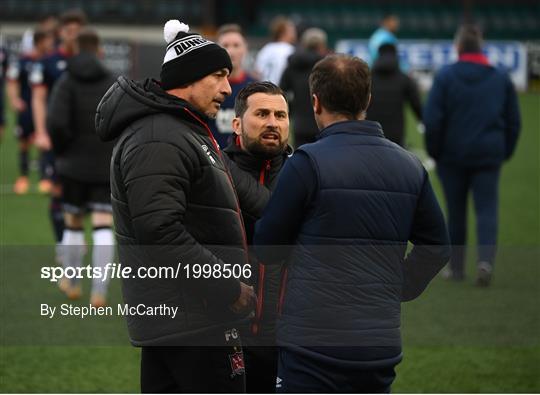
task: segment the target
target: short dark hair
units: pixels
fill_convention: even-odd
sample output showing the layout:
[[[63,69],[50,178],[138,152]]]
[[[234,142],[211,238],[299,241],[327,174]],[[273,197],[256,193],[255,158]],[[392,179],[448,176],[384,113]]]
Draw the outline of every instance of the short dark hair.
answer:
[[[359,58],[341,54],[327,56],[315,64],[309,77],[310,93],[317,95],[320,103],[327,111],[339,114],[344,115],[349,119],[356,119],[361,113],[367,109],[371,90],[371,76],[368,64]]]
[[[467,24],[460,26],[456,33],[455,38],[455,42],[460,53],[475,52],[480,52],[482,48],[482,43],[483,41],[481,29],[477,25],[471,24]]]
[[[225,34],[230,33],[237,33],[241,35],[243,37],[245,37],[243,32],[241,26],[237,24],[232,23],[230,24],[225,24],[219,27],[216,36],[219,37]]]
[[[100,39],[96,31],[90,27],[86,27],[82,29],[77,37],[77,41],[78,47],[80,52],[86,52],[97,53],[100,43]]]
[[[397,49],[395,45],[391,43],[388,43],[381,45],[378,50],[378,52],[379,56],[384,55],[397,55]]]
[[[271,21],[270,26],[270,30],[271,36],[273,41],[276,41],[280,39],[286,31],[286,30],[288,26],[289,25],[293,24],[292,20],[291,20],[286,17],[279,15],[278,15]]]
[[[381,19],[381,21],[388,21],[389,19],[398,18],[400,17],[395,13],[391,12],[386,12],[388,13],[384,13]]]
[[[236,117],[242,117],[246,111],[248,106],[247,101],[250,96],[256,93],[263,93],[271,95],[282,95],[287,103],[287,99],[285,94],[281,88],[273,83],[268,81],[258,81],[250,83],[240,90],[235,99],[234,109]]]
[[[73,10],[68,10],[61,14],[59,19],[61,27],[71,23],[77,23],[81,25],[86,25],[87,23],[87,19],[86,15],[83,10],[77,9],[71,9]]]
[[[39,27],[34,30],[33,37],[33,41],[34,45],[38,44],[46,38],[50,36],[53,36],[53,32],[49,30],[44,29],[40,27]]]

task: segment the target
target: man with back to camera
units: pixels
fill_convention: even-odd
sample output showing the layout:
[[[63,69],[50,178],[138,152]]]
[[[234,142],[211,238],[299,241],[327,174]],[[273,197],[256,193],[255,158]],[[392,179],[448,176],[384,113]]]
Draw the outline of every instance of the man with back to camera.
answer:
[[[248,265],[246,240],[240,210],[231,175],[224,163],[222,154],[205,121],[215,116],[231,89],[227,78],[232,68],[230,57],[222,47],[189,30],[188,26],[176,20],[165,23],[164,34],[167,45],[160,82],[149,79],[139,84],[121,77],[102,99],[96,117],[96,130],[103,140],[118,138],[111,162],[111,183],[113,210],[120,262],[133,268],[154,266],[173,267],[182,264],[179,278],[147,280],[136,278],[123,280],[123,298],[127,304],[164,305],[176,306],[181,310],[177,316],[151,319],[139,316],[126,317],[132,345],[142,346],[141,369],[141,388],[143,392],[245,392],[244,362],[237,327],[254,306],[256,299],[252,288],[235,276],[196,276],[196,267],[208,266],[225,274],[225,265]],[[192,268],[191,277],[187,273],[186,268]]]
[[[114,243],[112,209],[110,199],[110,161],[114,142],[103,143],[95,133],[95,112],[100,99],[115,81],[114,77],[103,65],[99,59],[101,49],[99,36],[93,29],[86,27],[77,36],[77,53],[69,59],[66,71],[56,83],[51,94],[47,126],[55,157],[56,168],[63,193],[63,206],[65,226],[62,244],[63,248],[61,259],[64,267],[80,267],[83,263],[85,238],[84,233],[84,218],[87,213],[91,214],[93,250],[92,255],[92,268],[102,268],[114,259]],[[105,306],[109,279],[96,277],[92,279],[90,302],[95,307]],[[64,278],[59,281],[60,288],[71,299],[78,299],[82,293],[80,279],[69,280]]]
[[[311,70],[316,63],[328,54],[327,41],[327,34],[322,30],[318,28],[309,28],[301,35],[301,47],[289,57],[287,66],[281,77],[280,86],[283,90],[292,95],[291,102],[291,112],[294,123],[294,142],[296,148],[306,143],[314,142],[318,132],[314,117],[309,88],[308,80]]]
[[[321,131],[317,142],[300,147],[284,166],[275,190],[261,219],[257,223],[253,242],[259,257],[264,264],[279,263],[286,258],[287,272],[281,316],[278,320],[277,339],[279,354],[276,388],[278,392],[388,392],[395,377],[394,367],[401,361],[400,304],[418,297],[449,258],[449,241],[444,219],[425,170],[415,156],[385,138],[378,123],[364,120],[370,97],[370,75],[368,65],[360,59],[344,55],[328,56],[316,64],[310,76],[310,88],[316,121]],[[408,240],[415,245],[406,257]]]
[[[384,44],[379,47],[379,56],[371,68],[372,74],[372,96],[370,105],[367,112],[367,119],[379,122],[383,128],[386,137],[404,148],[406,142],[404,105],[408,102],[413,113],[420,123],[422,120],[422,109],[419,92],[416,84],[414,80],[400,70],[397,48],[394,44]]]
[[[425,141],[429,155],[436,160],[437,172],[442,184],[447,203],[449,231],[453,247],[449,270],[442,272],[446,277],[461,282],[465,277],[465,259],[467,196],[471,189],[473,194],[477,223],[478,257],[476,285],[490,286],[496,252],[498,222],[497,218],[499,177],[502,163],[511,158],[516,146],[521,126],[518,100],[512,81],[506,73],[490,65],[488,59],[482,52],[482,35],[480,29],[473,25],[464,25],[456,33],[455,44],[459,57],[457,62],[441,69],[436,76],[424,110],[424,120],[426,128]]]
[[[284,92],[276,85],[267,81],[249,83],[237,95],[235,101],[235,117],[232,123],[235,138],[224,151],[227,156],[242,169],[250,173],[253,178],[270,190],[274,189],[280,171],[292,149],[288,146],[289,126],[289,113],[287,101]],[[253,257],[252,262],[253,271],[252,284],[257,293],[257,303],[255,313],[247,333],[243,337],[244,351],[246,363],[246,392],[251,393],[274,393],[277,370],[277,350],[275,346],[275,324],[280,284],[281,270],[279,266],[265,267]],[[255,222],[261,216],[242,211],[248,244],[252,244]],[[261,199],[257,193],[251,193],[250,199]],[[269,199],[263,199],[265,204]]]
[[[389,13],[384,15],[377,30],[370,36],[368,43],[368,49],[370,57],[369,64],[372,66],[379,56],[379,47],[385,44],[391,44],[397,47],[398,44],[396,34],[399,29],[400,23],[399,17],[395,14]]]
[[[234,111],[234,104],[235,98],[240,90],[255,79],[244,69],[243,64],[248,49],[247,42],[240,26],[236,24],[226,24],[219,28],[217,34],[217,44],[226,49],[231,59],[233,70],[230,76],[228,77],[232,93],[223,102],[215,120],[209,120],[209,126],[214,136],[221,148],[226,148],[233,138],[232,120],[235,116]]]

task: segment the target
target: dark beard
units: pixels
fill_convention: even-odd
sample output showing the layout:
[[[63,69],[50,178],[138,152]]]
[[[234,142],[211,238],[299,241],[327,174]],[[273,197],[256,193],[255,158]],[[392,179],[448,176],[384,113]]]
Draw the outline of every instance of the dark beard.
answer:
[[[247,138],[245,133],[242,132],[241,136],[243,144],[245,150],[254,156],[261,159],[268,160],[280,155],[284,153],[287,147],[287,141],[280,141],[278,145],[274,146],[269,146],[265,145],[257,139],[252,140]]]

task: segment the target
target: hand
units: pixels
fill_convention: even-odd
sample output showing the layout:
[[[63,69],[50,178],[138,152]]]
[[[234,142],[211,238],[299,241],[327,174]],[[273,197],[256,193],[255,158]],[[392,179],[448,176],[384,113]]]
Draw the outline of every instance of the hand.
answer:
[[[230,308],[234,313],[239,314],[246,314],[252,311],[255,307],[257,301],[257,297],[252,286],[248,286],[248,285],[240,281],[241,289],[240,295],[234,304],[231,305]]]
[[[42,132],[35,131],[34,143],[40,150],[45,151],[49,151],[52,147],[50,138],[46,131],[40,131]]]

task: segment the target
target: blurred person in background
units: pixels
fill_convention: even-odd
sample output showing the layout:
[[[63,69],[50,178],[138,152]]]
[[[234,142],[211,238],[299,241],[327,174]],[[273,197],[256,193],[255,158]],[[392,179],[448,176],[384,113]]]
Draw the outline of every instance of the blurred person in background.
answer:
[[[419,91],[415,81],[400,70],[397,49],[394,44],[382,44],[379,49],[379,54],[372,68],[372,93],[371,102],[367,114],[367,119],[379,122],[381,125],[387,138],[403,147],[405,146],[405,122],[404,105],[408,103],[417,119],[420,123],[422,120],[422,109]]]
[[[270,190],[274,189],[280,171],[292,149],[288,146],[289,128],[289,111],[285,93],[276,85],[268,81],[248,83],[238,94],[235,103],[235,117],[233,121],[234,139],[223,152],[241,169],[249,173],[253,179]],[[277,369],[277,350],[275,346],[275,323],[277,311],[281,272],[281,268],[277,266],[266,267],[252,257],[252,274],[251,283],[257,292],[257,305],[248,333],[243,334],[244,353],[246,361],[246,393],[275,393]],[[255,223],[262,212],[255,216],[244,209],[242,212],[248,244],[252,244]],[[250,194],[252,199],[262,199],[255,191]],[[269,199],[265,197],[263,209]]]
[[[305,30],[301,37],[300,41],[301,47],[288,58],[288,64],[281,78],[280,86],[290,97],[291,114],[293,120],[294,140],[295,148],[307,143],[314,142],[318,131],[317,125],[315,121],[308,80],[313,66],[328,53],[327,40],[327,35],[322,29],[316,28],[310,28]]]
[[[295,25],[292,20],[282,16],[278,16],[272,20],[270,27],[272,41],[263,46],[257,55],[255,63],[256,70],[259,74],[260,80],[273,82],[274,84],[279,85],[282,74],[287,64],[287,59],[294,51],[297,38],[297,33]]]
[[[380,26],[370,37],[368,43],[368,49],[370,57],[369,63],[371,67],[377,59],[379,52],[379,47],[384,44],[392,44],[397,47],[398,42],[396,34],[399,29],[400,23],[399,17],[396,14],[391,13],[384,15],[381,21]]]
[[[6,50],[3,45],[3,38],[0,34],[0,143],[3,138],[5,119],[5,111],[6,109],[4,104],[5,90],[5,82],[6,70],[8,66],[8,55]]]
[[[59,24],[58,17],[54,15],[47,15],[39,19],[38,25],[38,29],[52,33],[54,37],[54,42],[55,46],[59,43],[59,39],[58,34]],[[27,29],[23,34],[21,41],[20,54],[25,55],[30,54],[34,49],[34,29]]]
[[[215,120],[211,119],[208,124],[216,140],[222,149],[226,147],[231,142],[233,135],[232,122],[235,116],[234,107],[234,101],[237,94],[241,89],[251,82],[256,80],[244,68],[243,63],[248,50],[247,42],[240,26],[236,24],[229,24],[219,27],[217,34],[217,43],[228,51],[233,67],[232,71],[228,78],[232,91],[231,95],[226,97],[219,110]]]
[[[52,52],[54,48],[54,36],[52,32],[38,27],[34,32],[32,40],[34,47],[29,53],[22,53],[19,58],[10,62],[7,74],[7,92],[11,107],[18,113],[16,134],[19,141],[19,169],[20,175],[14,184],[13,189],[16,194],[23,194],[27,193],[30,185],[28,176],[29,172],[29,152],[34,132],[34,125],[32,113],[32,91],[29,80],[33,67],[33,63],[38,61]],[[42,153],[40,160],[40,180],[46,179],[45,169],[46,161]]]
[[[100,39],[93,29],[87,27],[82,29],[77,38],[77,54],[67,60],[67,71],[59,78],[52,91],[47,120],[47,127],[55,156],[55,164],[62,188],[62,195],[65,226],[62,242],[62,261],[64,267],[81,267],[84,253],[84,216],[89,212],[91,216],[93,247],[92,266],[104,268],[107,263],[114,261],[114,238],[112,228],[112,208],[110,200],[110,161],[114,142],[101,142],[95,131],[95,114],[98,103],[107,90],[115,81],[114,77],[99,60],[100,50]],[[108,282],[100,278],[93,278],[90,302],[95,307],[105,306]],[[70,299],[75,299],[81,296],[80,279],[62,279],[58,284]]]
[[[435,77],[424,111],[424,120],[426,129],[425,140],[428,153],[436,162],[438,175],[442,184],[447,204],[449,233],[454,247],[449,267],[444,273],[449,278],[460,281],[465,278],[465,266],[467,226],[466,218],[468,195],[472,192],[476,215],[478,247],[477,285],[486,287],[490,284],[495,260],[498,228],[498,197],[499,179],[502,163],[511,158],[516,146],[521,125],[518,101],[514,86],[506,73],[492,66],[482,51],[483,40],[481,30],[476,25],[464,25],[456,32],[455,44],[459,57],[457,62],[441,69]]]
[[[257,254],[264,264],[278,264],[285,260],[287,269],[280,316],[277,327],[277,343],[279,348],[277,393],[389,392],[395,376],[394,368],[402,359],[400,312],[402,302],[412,300],[419,296],[449,258],[449,240],[444,218],[431,186],[427,172],[415,156],[386,139],[379,124],[364,119],[370,98],[370,75],[368,65],[358,58],[342,55],[331,55],[317,62],[309,78],[316,121],[321,131],[315,143],[303,145],[288,159],[281,172],[277,185],[261,219],[256,223],[254,239]],[[406,254],[409,240],[415,246]]]
[[[46,126],[48,99],[55,83],[65,70],[67,66],[67,60],[75,53],[77,36],[87,21],[85,14],[78,10],[70,10],[63,13],[60,17],[60,25],[59,29],[60,43],[56,50],[51,54],[33,63],[33,67],[29,78],[32,91],[32,109],[34,125],[34,144],[44,153],[46,162],[45,170],[46,178],[40,181],[38,188],[42,193],[50,193],[51,198],[49,208],[49,213],[57,246],[62,242],[64,222],[61,200],[61,187],[55,175],[54,160],[50,138]],[[55,259],[60,259],[58,250]]]

